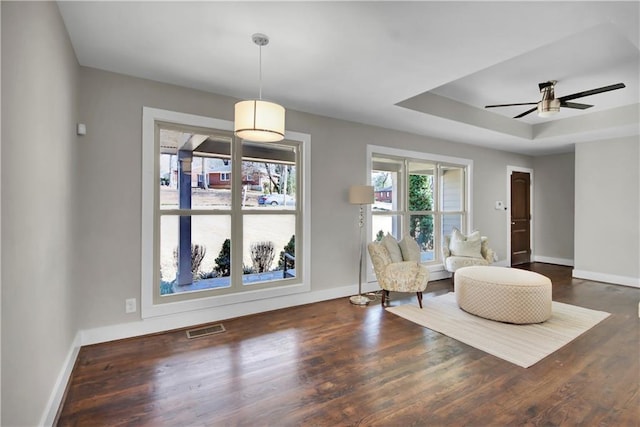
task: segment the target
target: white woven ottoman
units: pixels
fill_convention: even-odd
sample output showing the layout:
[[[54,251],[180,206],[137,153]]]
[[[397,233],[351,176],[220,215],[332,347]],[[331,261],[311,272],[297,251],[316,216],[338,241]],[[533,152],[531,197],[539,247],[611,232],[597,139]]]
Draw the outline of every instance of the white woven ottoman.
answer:
[[[471,266],[458,269],[455,274],[454,281],[454,289],[459,307],[465,311],[483,318],[504,322],[518,324],[540,323],[545,321],[551,317],[552,288],[550,279],[538,273],[519,269],[488,266]]]

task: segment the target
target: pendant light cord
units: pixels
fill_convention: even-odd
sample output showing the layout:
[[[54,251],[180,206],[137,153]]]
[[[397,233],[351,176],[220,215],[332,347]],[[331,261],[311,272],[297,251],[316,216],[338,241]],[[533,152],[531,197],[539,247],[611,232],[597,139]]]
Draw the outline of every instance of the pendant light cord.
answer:
[[[268,36],[260,33],[255,33],[257,34],[253,34],[252,39],[255,44],[259,46],[259,100],[262,100],[262,47],[268,44],[269,40]]]
[[[260,45],[259,48],[259,100],[262,100],[262,45]]]

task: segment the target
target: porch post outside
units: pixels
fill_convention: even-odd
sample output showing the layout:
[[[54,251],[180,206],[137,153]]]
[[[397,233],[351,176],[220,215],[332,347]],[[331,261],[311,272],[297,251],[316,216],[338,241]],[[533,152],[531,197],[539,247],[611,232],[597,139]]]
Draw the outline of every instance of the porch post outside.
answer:
[[[191,268],[191,216],[179,216],[179,231],[178,258],[177,285],[187,285],[191,284],[193,280]],[[191,209],[191,178],[192,152],[185,150],[178,150],[178,181],[179,209]]]

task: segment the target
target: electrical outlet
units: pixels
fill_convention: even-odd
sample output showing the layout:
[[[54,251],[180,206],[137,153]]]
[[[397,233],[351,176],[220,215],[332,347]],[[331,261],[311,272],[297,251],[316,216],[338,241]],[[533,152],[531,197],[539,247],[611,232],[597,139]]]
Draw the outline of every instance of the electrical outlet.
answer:
[[[136,300],[135,298],[125,299],[125,313],[135,313],[137,309]]]

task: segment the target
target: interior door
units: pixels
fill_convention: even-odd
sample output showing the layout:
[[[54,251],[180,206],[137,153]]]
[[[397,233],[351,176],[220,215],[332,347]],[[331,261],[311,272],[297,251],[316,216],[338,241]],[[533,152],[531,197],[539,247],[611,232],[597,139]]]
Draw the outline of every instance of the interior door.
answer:
[[[531,262],[530,225],[531,216],[530,209],[530,174],[525,172],[512,172],[511,179],[511,248],[511,266],[515,265],[527,263]]]

